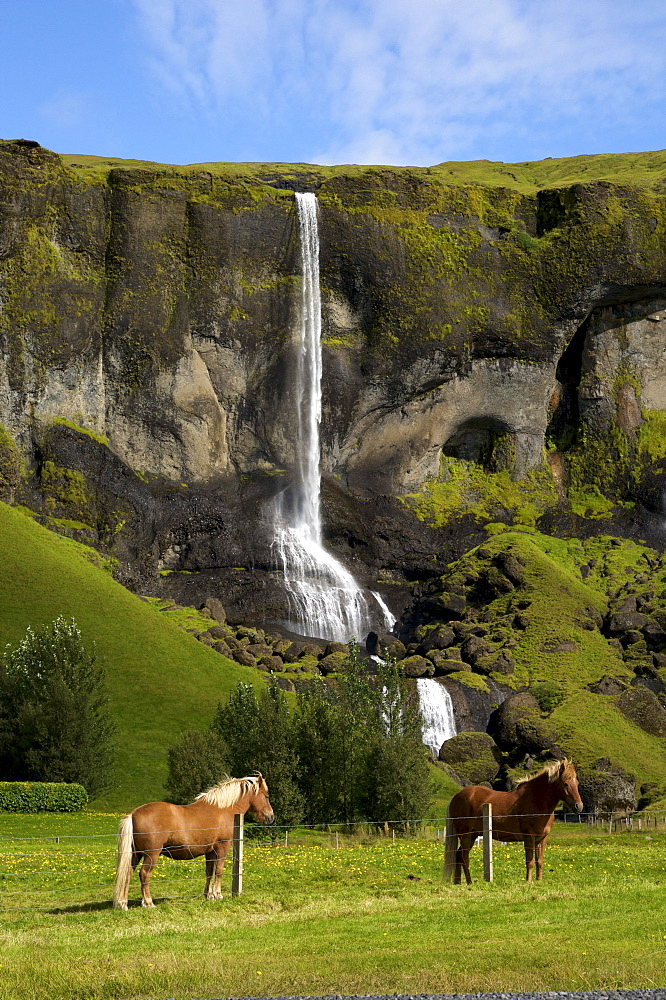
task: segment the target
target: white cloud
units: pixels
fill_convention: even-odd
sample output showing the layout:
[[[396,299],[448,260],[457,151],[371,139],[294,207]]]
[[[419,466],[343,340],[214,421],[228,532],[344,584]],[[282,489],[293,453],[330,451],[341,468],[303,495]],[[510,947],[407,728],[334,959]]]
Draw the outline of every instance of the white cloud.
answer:
[[[221,115],[239,112],[259,130],[295,129],[300,121],[310,126],[310,158],[325,161],[428,163],[468,155],[482,137],[529,136],[531,130],[549,131],[550,123],[583,129],[599,118],[619,128],[632,121],[637,105],[661,101],[665,82],[666,14],[659,0],[585,0],[439,0],[241,0],[134,0],[149,40],[154,74],[170,92],[193,107]]]

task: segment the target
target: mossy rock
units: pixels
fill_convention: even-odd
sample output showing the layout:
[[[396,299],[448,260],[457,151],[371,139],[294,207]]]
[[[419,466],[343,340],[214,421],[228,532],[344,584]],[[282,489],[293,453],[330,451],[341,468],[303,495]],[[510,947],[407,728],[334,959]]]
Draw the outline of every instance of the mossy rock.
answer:
[[[489,734],[478,732],[463,732],[444,742],[439,752],[439,760],[449,765],[460,784],[477,784],[491,781],[496,777],[503,756]]]
[[[0,500],[11,501],[15,490],[19,483],[22,469],[22,461],[19,449],[11,435],[0,424]]]
[[[651,735],[658,737],[666,737],[666,710],[661,704],[655,693],[642,685],[637,685],[622,692],[617,698],[616,705],[625,717]]]
[[[428,678],[434,676],[435,670],[435,666],[431,661],[420,655],[412,655],[398,662],[399,669],[403,672],[406,677],[415,678]]]
[[[556,753],[559,749],[559,735],[553,725],[542,718],[539,706],[533,695],[526,691],[521,691],[510,695],[493,715],[489,724],[489,729],[501,749],[510,754],[513,759],[522,758],[526,755],[539,755],[545,752]]]
[[[305,673],[320,674],[319,665],[319,660],[317,656],[313,655],[304,655],[292,662],[298,667],[301,672]]]
[[[342,651],[328,653],[321,660],[317,661],[319,669],[322,674],[326,675],[343,671],[348,660],[348,654]],[[302,658],[298,663],[302,663]]]
[[[589,767],[580,767],[578,771],[579,789],[585,812],[622,812],[633,811],[636,807],[636,780],[634,775],[629,773],[608,758],[602,758]]]

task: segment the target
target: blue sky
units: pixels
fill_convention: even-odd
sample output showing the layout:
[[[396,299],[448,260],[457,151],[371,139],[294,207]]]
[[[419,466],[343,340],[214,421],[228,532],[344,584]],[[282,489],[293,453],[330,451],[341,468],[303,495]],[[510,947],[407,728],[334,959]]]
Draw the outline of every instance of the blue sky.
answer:
[[[213,161],[355,162],[427,165],[447,160],[488,159],[508,162],[591,153],[666,148],[666,4],[661,0],[407,0],[0,0],[0,35],[2,39],[0,136],[32,138],[57,151],[183,163]]]

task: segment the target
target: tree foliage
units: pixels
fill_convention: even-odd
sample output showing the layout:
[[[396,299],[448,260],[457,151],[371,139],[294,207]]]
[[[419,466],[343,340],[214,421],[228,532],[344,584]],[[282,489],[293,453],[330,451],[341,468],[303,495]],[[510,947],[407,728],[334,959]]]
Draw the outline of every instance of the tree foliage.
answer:
[[[114,756],[113,735],[115,728],[109,712],[102,669],[96,665],[95,654],[86,649],[76,622],[59,617],[52,623],[35,630],[28,628],[24,638],[14,649],[8,646],[0,666],[0,768],[5,778],[12,780],[62,781],[80,783],[92,797],[108,785]]]
[[[224,779],[229,770],[228,760],[229,752],[225,741],[215,732],[204,733],[197,730],[189,730],[182,733],[178,742],[168,750],[168,774],[165,787],[169,801],[179,804],[191,803],[198,794]]]
[[[300,822],[303,815],[303,797],[297,783],[298,761],[291,739],[291,727],[286,698],[275,682],[271,681],[258,698],[251,684],[239,683],[226,704],[218,707],[212,726],[212,731],[223,738],[228,748],[230,769],[234,776],[243,776],[258,771],[262,773],[268,784],[272,804],[278,825],[293,826]]]
[[[334,689],[319,678],[299,693],[295,710],[290,715],[285,695],[273,681],[258,697],[250,684],[239,684],[226,704],[218,706],[212,730],[226,741],[230,772],[238,777],[259,769],[267,779],[278,824],[353,822],[365,820],[399,823],[420,820],[431,801],[427,750],[423,747],[418,705],[392,660],[378,666],[378,673],[371,678],[354,644],[343,675]]]

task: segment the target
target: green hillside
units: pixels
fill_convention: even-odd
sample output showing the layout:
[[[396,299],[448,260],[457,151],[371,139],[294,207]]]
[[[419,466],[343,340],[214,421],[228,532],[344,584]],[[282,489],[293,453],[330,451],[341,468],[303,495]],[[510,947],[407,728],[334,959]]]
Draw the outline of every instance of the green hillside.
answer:
[[[0,503],[0,646],[21,640],[28,625],[39,626],[59,616],[76,617],[86,643],[95,644],[98,660],[105,668],[112,713],[118,725],[117,779],[115,787],[94,802],[95,808],[128,809],[144,801],[162,797],[166,765],[166,750],[183,729],[208,726],[218,701],[224,698],[239,680],[259,683],[258,671],[238,665],[199,642],[113,580],[101,565],[101,557],[77,543],[46,530],[20,511]]]
[[[659,151],[616,154],[599,154],[517,163],[505,163],[486,160],[445,162],[425,168],[385,166],[346,165],[326,166],[310,164],[258,163],[205,163],[185,165],[170,165],[144,161],[71,154],[61,155],[62,161],[82,180],[92,183],[104,183],[111,169],[142,170],[165,173],[173,177],[206,173],[237,182],[259,183],[274,174],[295,179],[308,177],[316,184],[339,176],[356,177],[389,173],[396,175],[425,174],[433,181],[448,185],[480,184],[511,189],[530,196],[540,190],[601,181],[651,188],[662,185],[666,172],[666,151]],[[165,187],[169,185],[165,175]]]
[[[609,639],[604,621],[626,600],[637,601],[644,611],[643,619],[662,616],[666,603],[666,566],[649,546],[605,535],[587,540],[552,538],[529,528],[502,531],[449,566],[438,585],[442,591],[426,598],[430,606],[441,604],[451,592],[463,595],[466,602],[465,623],[481,623],[487,645],[495,651],[510,650],[515,667],[509,675],[490,673],[491,678],[512,687],[535,689],[547,683],[559,702],[543,713],[544,723],[554,727],[560,745],[581,765],[588,766],[607,756],[642,782],[663,782],[666,774],[666,739],[652,734],[620,710],[618,695],[595,693],[587,688],[609,675],[623,691],[629,690],[636,673],[652,664],[652,656],[641,633],[626,632],[623,646]],[[487,671],[480,662],[480,672],[451,674],[462,683],[484,691]],[[508,558],[514,561],[514,584],[508,584],[498,571]],[[662,667],[653,674],[664,679],[666,672]]]

